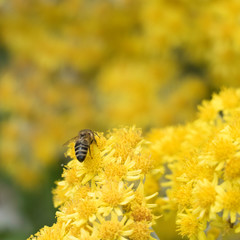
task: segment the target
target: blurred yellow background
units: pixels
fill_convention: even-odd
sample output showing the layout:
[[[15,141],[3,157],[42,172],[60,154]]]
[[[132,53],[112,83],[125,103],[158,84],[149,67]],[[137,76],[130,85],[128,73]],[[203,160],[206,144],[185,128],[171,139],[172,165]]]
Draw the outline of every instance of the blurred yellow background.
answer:
[[[0,0],[0,122],[1,126],[0,139],[0,202],[9,204],[0,205],[0,239],[24,239],[44,225],[54,222],[54,211],[51,200],[51,189],[55,182],[61,175],[61,163],[65,163],[62,145],[65,141],[74,136],[82,129],[89,128],[99,131],[105,131],[113,127],[132,125],[143,128],[145,134],[152,128],[185,123],[194,119],[197,105],[204,99],[209,99],[213,91],[217,91],[224,86],[240,87],[240,28],[239,23],[240,2],[236,0],[201,1],[179,0],[60,0]],[[164,239],[176,239],[173,228],[169,238],[165,233]],[[13,217],[9,220],[5,219],[2,212]]]

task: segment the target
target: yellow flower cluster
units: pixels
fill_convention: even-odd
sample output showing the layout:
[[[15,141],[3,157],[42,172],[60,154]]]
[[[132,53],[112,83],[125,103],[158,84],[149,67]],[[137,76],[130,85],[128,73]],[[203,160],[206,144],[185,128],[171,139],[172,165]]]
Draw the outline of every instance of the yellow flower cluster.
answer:
[[[240,5],[237,0],[197,1],[197,5],[190,0],[150,0],[146,1],[140,0],[97,1],[91,2],[84,0],[78,1],[74,0],[48,1],[36,0],[34,6],[28,1],[11,0],[11,1],[2,0],[0,4],[1,18],[1,44],[6,47],[9,52],[14,54],[14,58],[32,62],[38,66],[44,71],[54,71],[65,65],[78,69],[85,73],[101,69],[111,71],[111,63],[121,65],[122,61],[126,61],[133,66],[143,65],[148,66],[142,71],[149,80],[152,75],[164,82],[168,80],[177,73],[178,78],[185,80],[185,76],[179,77],[182,72],[193,73],[201,78],[208,77],[212,85],[216,87],[219,83],[238,86],[239,72],[237,67],[239,63],[239,38],[238,15]]]
[[[145,175],[151,168],[152,161],[146,148],[146,143],[141,134],[141,130],[134,127],[128,128],[115,129],[105,137],[100,132],[96,138],[97,143],[90,144],[90,150],[82,164],[76,159],[74,147],[74,142],[70,143],[66,155],[72,159],[65,167],[63,174],[63,180],[57,182],[57,188],[53,191],[55,207],[59,208],[56,213],[57,221],[52,227],[45,227],[28,239],[35,240],[75,240],[79,239],[84,240],[125,240],[129,239],[134,240],[142,240],[155,239],[151,227],[157,217],[152,212],[152,208],[157,206],[147,202],[159,193],[155,193],[150,196],[145,196],[143,187]]]
[[[140,8],[141,23],[145,31],[144,39],[148,47],[148,51],[156,55],[159,54],[169,57],[169,60],[175,65],[186,71],[193,72],[199,74],[203,79],[207,77],[210,84],[215,87],[219,87],[219,85],[230,86],[239,86],[239,73],[238,68],[239,60],[238,56],[240,51],[239,44],[239,29],[238,24],[240,5],[239,1],[235,0],[231,0],[227,2],[223,0],[213,1],[208,1],[174,0],[151,0],[144,1]],[[175,51],[176,56],[170,51]],[[175,61],[181,60],[181,64]]]
[[[105,130],[118,125],[136,125],[148,130],[153,128],[190,121],[194,118],[194,109],[201,99],[208,97],[210,92],[222,85],[239,86],[239,28],[238,23],[240,4],[237,0],[200,1],[182,0],[118,0],[104,1],[72,0],[52,1],[36,0],[33,5],[30,1],[2,0],[0,4],[0,101],[4,103],[0,107],[0,118],[2,129],[0,139],[0,171],[9,175],[20,185],[32,189],[45,179],[50,165],[55,164],[61,150],[60,145],[81,128],[88,128]],[[135,165],[142,169],[142,174],[148,174],[144,186],[146,192],[150,195],[158,191],[164,195],[156,201],[160,213],[170,210],[178,210],[177,221],[178,229],[182,235],[195,236],[202,235],[204,228],[208,238],[215,236],[226,224],[226,229],[238,229],[237,203],[231,201],[238,193],[239,170],[238,141],[239,128],[237,107],[239,103],[237,91],[230,89],[222,92],[210,102],[202,102],[197,120],[184,126],[152,130],[149,136],[152,163],[147,161],[150,157],[143,154],[134,158]],[[131,173],[126,170],[127,166],[110,162],[103,167],[106,179],[126,174],[131,178]],[[131,189],[113,185],[100,186],[102,197],[111,189],[125,190],[124,196],[131,197]],[[98,170],[83,176],[83,184],[87,184],[94,174],[99,174]],[[52,232],[54,228],[61,230],[66,226],[57,223],[53,227],[43,230]],[[63,205],[62,198],[56,195],[55,200]],[[127,156],[119,147],[119,156]],[[69,180],[74,181],[74,176],[65,175]],[[113,200],[104,198],[105,204]],[[96,169],[93,163],[88,169]],[[190,224],[197,215],[195,223]]]
[[[240,232],[240,153],[240,89],[223,89],[218,95],[214,94],[211,101],[204,101],[199,108],[198,118],[194,121],[183,126],[171,127],[152,130],[147,139],[153,143],[149,146],[152,150],[152,156],[158,169],[162,169],[161,192],[161,197],[155,201],[160,203],[158,211],[164,213],[171,211],[177,211],[177,220],[176,218],[177,229],[181,236],[186,236],[191,240],[215,239],[231,231]],[[154,173],[152,178],[159,182],[159,177],[154,178]]]

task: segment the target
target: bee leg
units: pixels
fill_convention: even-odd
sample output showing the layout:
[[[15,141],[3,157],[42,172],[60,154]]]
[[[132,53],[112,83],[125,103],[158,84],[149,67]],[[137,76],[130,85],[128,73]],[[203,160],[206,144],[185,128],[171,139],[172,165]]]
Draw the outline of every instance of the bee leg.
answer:
[[[91,159],[92,157],[90,148],[91,150],[91,147],[89,146],[89,152]]]
[[[98,147],[97,142],[95,138],[95,136],[94,135],[93,140]],[[98,134],[95,132],[93,133],[99,137],[97,138],[100,138]]]

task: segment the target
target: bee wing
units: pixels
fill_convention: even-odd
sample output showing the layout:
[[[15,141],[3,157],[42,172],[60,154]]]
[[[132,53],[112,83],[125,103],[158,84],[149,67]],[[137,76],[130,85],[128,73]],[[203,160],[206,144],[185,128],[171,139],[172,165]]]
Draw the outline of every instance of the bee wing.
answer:
[[[75,136],[77,137],[74,137],[69,140],[62,145],[65,146],[69,144],[71,142],[76,141],[79,137],[80,136]]]

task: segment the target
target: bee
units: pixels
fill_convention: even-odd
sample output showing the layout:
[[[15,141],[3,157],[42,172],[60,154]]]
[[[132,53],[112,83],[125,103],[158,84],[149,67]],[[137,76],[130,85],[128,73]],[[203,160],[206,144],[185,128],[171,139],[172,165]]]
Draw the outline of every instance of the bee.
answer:
[[[80,131],[79,130],[78,136],[75,137],[64,143],[64,145],[68,145],[70,142],[75,141],[75,146],[74,146],[76,158],[81,162],[83,162],[84,161],[87,155],[89,149],[89,152],[91,157],[90,146],[94,141],[97,144],[95,137],[95,135],[99,137],[97,133],[89,129],[84,129]]]

